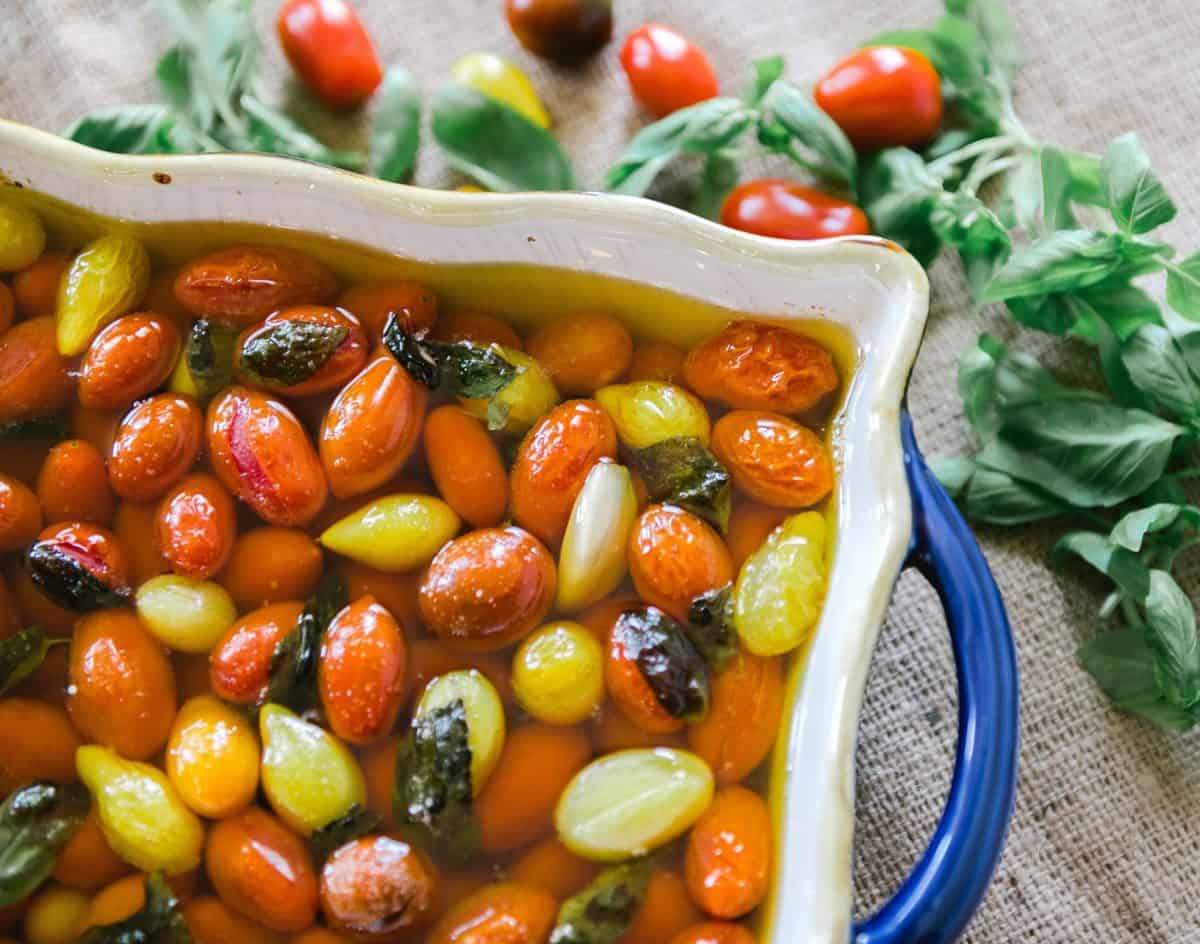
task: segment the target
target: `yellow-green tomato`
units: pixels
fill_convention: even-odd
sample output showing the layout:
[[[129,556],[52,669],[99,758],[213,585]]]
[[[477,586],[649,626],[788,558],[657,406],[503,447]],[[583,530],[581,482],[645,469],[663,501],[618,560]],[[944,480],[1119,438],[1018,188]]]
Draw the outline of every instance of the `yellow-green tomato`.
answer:
[[[569,725],[583,722],[595,712],[604,697],[604,654],[599,642],[586,628],[575,622],[562,621],[548,624],[535,631],[523,641],[514,658],[512,674],[512,686],[518,702],[533,717],[546,723]]]
[[[562,612],[574,613],[604,598],[620,584],[627,571],[627,544],[638,512],[637,499],[629,470],[617,463],[602,462],[593,466],[575,500],[562,543],[559,559],[556,607]]]
[[[357,761],[346,745],[318,725],[307,722],[285,707],[268,703],[260,713],[259,724],[263,748],[261,770],[262,785],[272,809],[294,831],[307,836],[348,812],[353,805],[365,803],[365,782]]]
[[[595,396],[613,420],[619,439],[627,448],[640,449],[674,437],[686,437],[698,439],[704,446],[709,443],[710,421],[703,402],[680,386],[668,382],[647,380],[607,386],[597,391]]]
[[[89,895],[82,891],[57,885],[49,885],[32,897],[22,922],[25,944],[71,944],[78,940],[78,927],[87,912],[91,899]]]
[[[466,719],[468,745],[471,751],[471,774],[473,794],[479,794],[498,762],[505,741],[506,725],[503,704],[494,686],[481,672],[471,669],[450,672],[433,679],[427,686],[417,707],[414,721],[457,701],[461,701]]]
[[[88,244],[74,259],[60,286],[56,314],[56,334],[59,353],[69,357],[82,353],[98,330],[135,307],[144,297],[149,283],[150,261],[146,250],[138,240],[129,235],[111,234],[99,238]]]
[[[414,494],[397,494],[376,499],[330,526],[320,537],[320,543],[331,550],[379,570],[394,572],[414,570],[427,565],[442,547],[456,535],[461,526],[461,520],[446,502],[430,495]]]
[[[205,832],[200,820],[186,805],[164,773],[153,765],[123,759],[109,748],[87,744],[76,751],[76,766],[79,777],[92,794],[101,828],[107,841],[118,856],[145,872],[162,871],[170,876],[191,870],[200,864]]]
[[[8,200],[0,201],[0,272],[9,272],[21,270],[32,264],[43,252],[46,240],[45,231],[37,215],[24,206]]]
[[[200,695],[188,700],[178,711],[168,740],[165,767],[172,784],[186,804],[195,812],[210,818],[225,818],[248,806],[254,798],[258,786],[260,754],[259,742],[250,719],[212,695]]]
[[[743,564],[734,589],[734,626],[741,641],[748,650],[759,656],[781,655],[798,647],[809,639],[819,619],[826,588],[826,525],[823,516],[816,512],[804,512],[787,518]]]
[[[555,823],[560,840],[575,854],[594,861],[613,862],[644,855],[682,835],[699,819],[711,802],[715,784],[711,770],[701,758],[691,752],[667,748],[625,750],[599,757],[577,774],[564,791],[556,808]]]
[[[137,613],[148,630],[162,643],[172,649],[190,653],[208,653],[237,619],[236,605],[227,591],[218,583],[172,574],[165,574],[150,579],[139,586],[135,598]]]
[[[497,393],[489,399],[460,399],[460,404],[469,414],[487,422],[489,429],[513,435],[523,434],[560,402],[560,396],[549,374],[539,362],[525,353],[500,345],[492,345],[493,350],[518,369],[517,375]]]
[[[547,129],[550,125],[550,119],[529,79],[516,65],[493,53],[479,52],[462,57],[452,68],[451,75],[454,80],[506,105],[539,127]]]

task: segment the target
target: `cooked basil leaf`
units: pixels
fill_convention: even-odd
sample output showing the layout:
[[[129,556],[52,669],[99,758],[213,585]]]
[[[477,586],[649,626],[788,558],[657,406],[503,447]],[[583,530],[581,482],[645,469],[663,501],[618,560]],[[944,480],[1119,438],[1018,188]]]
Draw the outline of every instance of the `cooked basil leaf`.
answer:
[[[509,107],[470,87],[451,81],[442,85],[435,94],[432,109],[431,131],[453,168],[473,178],[488,190],[504,192],[574,190],[575,182],[571,163],[551,134]]]
[[[651,607],[626,610],[617,618],[613,640],[619,639],[625,655],[636,666],[661,707],[671,717],[693,723],[701,721],[707,714],[711,696],[711,681],[707,664],[683,628],[661,610]]]
[[[1144,630],[1137,628],[1125,628],[1099,634],[1078,647],[1077,657],[1081,665],[1092,677],[1118,710],[1142,716],[1160,727],[1181,732],[1194,726],[1195,718],[1184,710],[1168,703],[1161,693],[1158,677],[1157,659]]]
[[[92,927],[79,938],[78,944],[192,944],[192,937],[185,922],[179,902],[159,872],[155,872],[147,877],[145,885],[145,899],[142,908],[132,916],[116,923]]]
[[[781,80],[773,83],[761,102],[762,114],[759,119],[759,139],[766,146],[789,157],[811,171],[840,182],[854,190],[858,172],[857,157],[852,144],[834,120],[814,102],[811,96]]]
[[[7,693],[12,687],[27,677],[41,665],[51,645],[42,627],[32,626],[18,632],[11,636],[0,641],[0,695]]]
[[[732,584],[726,585],[698,596],[690,604],[685,631],[698,652],[702,655],[712,674],[717,674],[723,669],[737,650],[737,636],[733,625]]]
[[[392,355],[416,381],[431,389],[436,389],[442,384],[442,374],[440,365],[430,350],[423,342],[423,337],[407,331],[402,319],[393,311],[388,316],[382,334],[383,343]]]
[[[271,323],[250,335],[241,350],[241,366],[263,384],[287,387],[299,384],[313,377],[333,356],[348,336],[348,329],[341,325],[330,325],[288,320]]]
[[[185,345],[184,354],[186,366],[201,399],[211,396],[233,383],[233,354],[237,336],[236,331],[222,327],[202,318],[193,323]]]
[[[90,806],[90,798],[86,789],[78,784],[58,785],[45,781],[39,781],[12,791],[0,807],[0,907],[6,907],[26,897],[38,887],[53,871],[57,856],[86,817]]]
[[[1167,302],[1178,313],[1190,319],[1200,321],[1200,251],[1179,262],[1167,266]]]
[[[59,547],[54,540],[37,541],[30,549],[27,556],[27,565],[32,582],[48,597],[60,606],[75,612],[85,612],[128,605],[131,601],[133,591],[128,587],[111,587],[93,573],[73,554]]]
[[[69,426],[67,420],[61,416],[52,416],[0,423],[0,441],[46,440],[59,441],[69,436]]]
[[[493,398],[522,372],[493,346],[486,347],[465,341],[451,342],[435,341],[405,331],[400,319],[394,313],[389,316],[383,331],[383,343],[400,364],[419,382],[432,389],[445,386],[450,394],[471,399]]]
[[[270,678],[263,702],[281,704],[297,712],[303,712],[318,705],[317,678],[322,640],[329,625],[335,617],[349,602],[346,582],[339,574],[331,573],[323,577],[315,594],[307,602],[294,628],[277,644],[271,661]]]
[[[316,863],[321,864],[343,845],[374,832],[380,828],[383,820],[379,815],[364,808],[356,803],[346,813],[317,830],[309,839],[309,848]]]
[[[1135,133],[1129,133],[1117,138],[1110,144],[1101,161],[1101,176],[1109,209],[1119,227],[1130,235],[1145,233],[1173,219],[1176,214],[1176,207],[1167,194],[1160,180],[1151,168],[1149,158]]]
[[[471,751],[468,739],[468,723],[462,699],[458,699],[415,719],[411,731],[397,749],[393,803],[397,820],[416,832],[432,855],[444,864],[454,865],[464,863],[479,845],[479,826],[474,814],[471,775]]]
[[[1149,591],[1145,601],[1147,640],[1157,656],[1160,682],[1168,702],[1181,708],[1191,708],[1200,702],[1200,639],[1197,635],[1195,612],[1189,599],[1169,573],[1156,569],[1149,573]]]
[[[652,859],[641,859],[607,868],[585,888],[565,901],[559,910],[557,922],[550,936],[549,944],[616,944],[629,927],[635,914],[645,897],[652,869]]]
[[[1129,549],[1119,546],[1103,535],[1087,531],[1074,531],[1066,534],[1056,543],[1049,555],[1050,566],[1061,568],[1071,555],[1077,556],[1113,581],[1124,596],[1138,603],[1144,601],[1150,589],[1150,571],[1138,556]]]
[[[367,172],[383,180],[397,182],[407,179],[415,167],[420,137],[421,106],[418,88],[410,72],[401,66],[392,64],[387,70],[375,95],[376,101],[368,146]]]
[[[731,501],[731,480],[729,474],[716,458],[699,440],[692,437],[673,437],[632,453],[633,464],[644,481],[650,502],[675,504],[711,521],[724,532],[728,525]]]

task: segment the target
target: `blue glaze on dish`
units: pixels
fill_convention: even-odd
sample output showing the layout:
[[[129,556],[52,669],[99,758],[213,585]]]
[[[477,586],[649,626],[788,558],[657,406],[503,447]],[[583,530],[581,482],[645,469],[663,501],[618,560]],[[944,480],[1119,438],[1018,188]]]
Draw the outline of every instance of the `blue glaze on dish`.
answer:
[[[975,539],[958,509],[924,462],[917,447],[909,414],[902,412],[901,433],[913,511],[913,532],[906,566],[916,567],[937,591],[944,605],[958,676],[958,738],[955,767],[946,806],[934,836],[922,858],[892,899],[871,917],[855,925],[853,944],[940,944],[956,940],[982,900],[1003,846],[1014,800],[1019,730],[1018,681],[1012,636],[999,591]]]

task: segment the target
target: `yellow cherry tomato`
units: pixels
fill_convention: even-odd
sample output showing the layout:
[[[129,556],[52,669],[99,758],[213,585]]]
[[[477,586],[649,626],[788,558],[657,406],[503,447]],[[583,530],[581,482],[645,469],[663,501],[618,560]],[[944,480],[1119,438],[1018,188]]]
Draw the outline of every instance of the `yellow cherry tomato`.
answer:
[[[539,127],[546,128],[550,126],[550,118],[530,81],[516,65],[493,53],[479,52],[466,55],[453,66],[451,73],[454,80],[508,106]]]

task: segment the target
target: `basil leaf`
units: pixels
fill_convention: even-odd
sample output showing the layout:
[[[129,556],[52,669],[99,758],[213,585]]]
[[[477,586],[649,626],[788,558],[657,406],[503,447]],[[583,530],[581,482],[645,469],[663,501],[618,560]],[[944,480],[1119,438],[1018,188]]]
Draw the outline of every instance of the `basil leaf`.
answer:
[[[736,159],[723,153],[718,152],[708,156],[705,160],[704,169],[699,187],[691,203],[690,210],[697,215],[714,220],[719,219],[721,208],[726,196],[738,183],[739,171]]]
[[[1090,674],[1118,710],[1139,715],[1163,728],[1182,731],[1192,727],[1195,719],[1186,712],[1166,702],[1160,691],[1155,654],[1148,643],[1144,631],[1132,627],[1100,634],[1079,647],[1077,657],[1082,667]]]
[[[1177,263],[1167,267],[1167,284],[1166,291],[1168,304],[1178,313],[1192,320],[1200,321],[1200,251]]]
[[[1060,569],[1071,555],[1075,555],[1103,574],[1109,577],[1125,597],[1139,603],[1145,600],[1150,590],[1150,571],[1138,556],[1129,549],[1116,545],[1103,535],[1085,531],[1075,531],[1064,535],[1051,550],[1049,557],[1049,565]]]
[[[58,855],[88,814],[90,799],[87,790],[79,784],[57,785],[47,781],[39,781],[13,791],[0,807],[0,907],[7,907],[31,894],[52,873]]]
[[[660,609],[650,607],[626,610],[616,619],[613,640],[619,639],[625,655],[636,667],[660,706],[671,717],[697,724],[707,715],[711,697],[711,682],[707,664],[682,627]]]
[[[995,273],[1010,257],[1012,246],[1011,239],[1006,228],[996,215],[976,197],[961,192],[951,194],[943,193],[935,200],[929,215],[929,223],[935,235],[945,244],[958,250],[962,259],[972,296],[978,298]]]
[[[69,423],[63,415],[11,421],[0,423],[0,442],[34,440],[45,440],[58,441],[69,437]]]
[[[986,50],[988,62],[1003,74],[1006,79],[1011,79],[1019,70],[1024,60],[1024,54],[1006,4],[999,0],[946,0],[946,10],[968,21],[976,30]]]
[[[40,626],[32,626],[18,632],[11,636],[0,641],[0,695],[7,693],[12,687],[27,677],[41,665],[51,644]]]
[[[1031,356],[1022,352],[1010,352],[1005,344],[985,333],[978,338],[976,346],[965,351],[959,361],[958,386],[966,416],[982,440],[987,441],[999,430],[1005,410],[1017,405],[1059,397],[1076,396],[1077,392],[1063,386]]]
[[[1092,313],[1104,320],[1122,341],[1144,324],[1161,324],[1163,319],[1158,303],[1139,287],[1122,278],[1104,281],[1074,293],[1076,308],[1081,302]]]
[[[171,154],[181,152],[171,137],[177,119],[166,105],[120,105],[100,108],[83,115],[61,133],[64,137],[82,144],[108,152],[127,154]]]
[[[935,456],[927,459],[927,465],[943,487],[952,497],[957,499],[964,494],[967,486],[976,470],[976,465],[974,459],[970,457],[957,457]]]
[[[930,214],[935,202],[944,192],[940,181],[929,172],[923,159],[915,152],[905,148],[887,148],[865,160],[859,180],[859,197],[875,232],[896,242],[912,254],[924,265],[929,266],[941,251],[941,241],[930,226]]]
[[[853,189],[857,178],[857,156],[851,143],[836,122],[808,96],[786,82],[776,81],[760,103],[763,112],[759,118],[759,140],[771,149],[784,154],[811,171],[838,181]]]
[[[1031,484],[1071,504],[1081,508],[1113,506],[1144,491],[1164,473],[1173,445],[1184,429],[1144,411],[1126,408],[1093,396],[1074,396],[1021,404],[1005,410],[996,442],[986,446],[981,461],[990,467]]]
[[[1200,416],[1200,389],[1171,333],[1162,325],[1146,324],[1137,329],[1122,345],[1121,358],[1131,380],[1153,405],[1181,420],[1192,420]]]
[[[1018,164],[1005,178],[1005,194],[1012,207],[1012,225],[1033,232],[1041,222],[1039,212],[1043,202],[1043,188],[1041,156],[1038,152],[1031,152],[1022,156]]]
[[[1074,329],[1078,322],[1078,315],[1071,303],[1070,296],[1061,293],[1035,297],[1022,297],[1009,299],[1006,303],[1009,312],[1018,323],[1030,328],[1057,336],[1066,335]]]
[[[746,104],[753,107],[757,105],[774,82],[781,77],[785,69],[785,61],[783,56],[778,55],[756,59],[752,64],[753,74],[752,80],[743,97]]]
[[[214,324],[206,319],[200,319],[192,324],[185,346],[184,355],[187,368],[201,399],[210,397],[233,382],[233,352],[238,332]]]
[[[1195,530],[1200,530],[1200,509],[1193,506],[1174,503],[1160,502],[1124,515],[1113,528],[1108,539],[1114,544],[1134,552],[1139,552],[1147,535],[1171,529],[1178,523],[1186,525]]]
[[[689,606],[688,620],[684,628],[692,644],[705,660],[711,673],[715,675],[725,667],[737,650],[737,636],[733,625],[732,584],[727,584],[696,597]]]
[[[1200,639],[1197,635],[1195,612],[1189,599],[1168,572],[1156,569],[1149,572],[1149,592],[1145,601],[1147,640],[1157,656],[1160,683],[1168,702],[1181,708],[1192,708],[1200,699]]]
[[[248,140],[251,148],[274,154],[293,157],[352,170],[361,170],[365,164],[365,157],[361,152],[331,149],[314,137],[291,118],[262,102],[252,94],[244,94],[241,99],[241,106],[246,116]]]
[[[382,823],[382,818],[377,814],[367,810],[355,802],[346,813],[317,830],[309,839],[308,844],[314,860],[318,867],[341,846],[378,830]]]
[[[1123,231],[1130,235],[1145,233],[1173,219],[1176,214],[1176,207],[1167,194],[1160,180],[1151,168],[1149,158],[1135,133],[1129,133],[1117,138],[1110,144],[1101,161],[1101,175],[1106,195],[1106,201],[1115,221]]]
[[[1071,181],[1070,194],[1071,198],[1075,203],[1107,207],[1107,198],[1102,180],[1100,156],[1059,148],[1059,152],[1066,162]]]
[[[349,604],[348,589],[344,579],[339,574],[331,573],[323,577],[314,596],[308,600],[295,626],[276,646],[271,663],[269,682],[263,703],[278,703],[300,713],[318,705],[317,678],[322,640],[329,625],[340,611]]]
[[[644,858],[607,868],[585,888],[565,901],[559,911],[556,925],[549,938],[549,944],[616,944],[629,928],[634,916],[645,897],[652,869],[652,859]]]
[[[133,915],[116,923],[92,927],[79,938],[78,944],[192,944],[192,937],[184,920],[179,901],[164,880],[161,873],[155,872],[145,880],[145,901],[141,909]]]
[[[978,463],[961,501],[967,517],[976,522],[1007,526],[1032,522],[1059,516],[1069,510],[1064,504],[1036,486],[1017,479],[1002,471]]]
[[[462,864],[472,855],[479,843],[479,825],[474,815],[471,776],[471,751],[468,740],[468,723],[462,699],[456,700],[415,719],[410,733],[398,746],[393,801],[396,818],[416,831],[434,856],[447,865]]]
[[[60,606],[75,612],[89,612],[101,609],[118,607],[130,604],[133,591],[128,587],[111,587],[90,571],[76,555],[65,550],[52,540],[37,541],[29,550],[26,561],[32,582],[48,597]]]
[[[263,384],[284,387],[297,385],[314,376],[338,350],[349,334],[346,326],[287,320],[272,323],[253,333],[242,346],[240,365]]]
[[[367,172],[383,180],[396,182],[406,180],[412,172],[416,162],[420,136],[421,106],[417,85],[411,74],[400,65],[392,65],[387,70],[375,96],[376,102],[368,146]]]
[[[453,395],[471,399],[482,399],[494,397],[507,387],[520,373],[522,369],[513,364],[492,348],[464,342],[424,341],[423,345],[438,365]]]
[[[569,160],[549,133],[507,106],[457,82],[447,82],[438,89],[433,101],[431,128],[435,139],[453,168],[473,178],[488,190],[506,192],[575,189],[574,174]]]
[[[1094,338],[1097,346],[1101,369],[1114,399],[1123,406],[1132,407],[1149,411],[1153,407],[1149,400],[1133,381],[1123,359],[1122,341],[1109,323],[1080,297],[1067,296],[1071,305],[1080,314],[1072,331],[1078,336]]]
[[[646,487],[649,502],[675,504],[711,521],[724,533],[728,525],[731,501],[731,480],[729,474],[716,458],[699,440],[692,437],[673,437],[650,446],[633,451],[632,460]]]
[[[985,288],[982,295],[983,301],[1004,301],[1015,298],[1044,295],[1076,289],[1097,283],[1113,274],[1124,259],[1121,242],[1117,236],[1103,232],[1071,229],[1053,232],[1018,250]]]
[[[1043,223],[1046,230],[1073,229],[1079,226],[1071,208],[1071,189],[1072,185],[1071,172],[1064,154],[1056,148],[1047,146],[1041,149],[1040,168],[1042,183],[1042,201]]]

